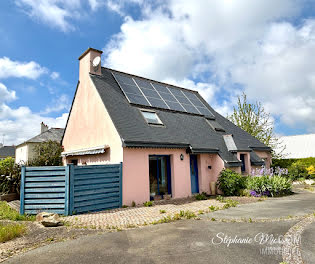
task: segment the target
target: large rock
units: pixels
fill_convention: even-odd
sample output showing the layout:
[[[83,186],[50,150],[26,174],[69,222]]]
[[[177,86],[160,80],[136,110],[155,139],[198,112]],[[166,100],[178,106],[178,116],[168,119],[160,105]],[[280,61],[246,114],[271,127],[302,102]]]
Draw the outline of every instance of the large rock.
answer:
[[[36,221],[40,222],[40,223],[46,227],[55,227],[63,224],[62,223],[59,218],[58,214],[52,213],[43,212],[36,215]]]

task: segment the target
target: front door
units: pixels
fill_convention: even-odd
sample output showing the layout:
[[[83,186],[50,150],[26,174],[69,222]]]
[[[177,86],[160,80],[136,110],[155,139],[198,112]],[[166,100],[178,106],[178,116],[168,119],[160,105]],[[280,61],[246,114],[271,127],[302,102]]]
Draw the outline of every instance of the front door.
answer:
[[[199,193],[199,187],[198,174],[197,157],[196,155],[190,155],[190,163],[191,181],[191,189],[192,193]]]

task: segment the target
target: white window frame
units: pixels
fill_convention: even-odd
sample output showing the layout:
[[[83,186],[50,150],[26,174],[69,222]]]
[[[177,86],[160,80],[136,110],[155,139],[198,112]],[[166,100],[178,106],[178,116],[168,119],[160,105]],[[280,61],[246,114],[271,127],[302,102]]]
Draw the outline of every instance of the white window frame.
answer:
[[[140,111],[144,119],[147,123],[147,124],[152,125],[160,126],[164,126],[163,122],[161,120],[156,112],[151,110],[145,109],[140,109]],[[155,115],[157,119],[158,123],[153,123],[148,121],[144,114],[144,112],[151,113],[155,114]]]

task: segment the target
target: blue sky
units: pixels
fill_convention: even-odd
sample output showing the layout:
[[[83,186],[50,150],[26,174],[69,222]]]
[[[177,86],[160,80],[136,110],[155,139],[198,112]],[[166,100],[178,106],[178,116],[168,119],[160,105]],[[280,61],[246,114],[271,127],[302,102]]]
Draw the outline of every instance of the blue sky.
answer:
[[[198,90],[214,108],[224,115],[231,112],[238,95],[245,91],[251,101],[261,101],[274,120],[277,135],[315,133],[315,63],[313,58],[315,53],[315,1],[280,0],[276,1],[266,0],[225,0],[199,1],[171,0],[167,1],[119,0],[15,0],[17,1],[0,1],[0,135],[5,134],[5,144],[17,144],[39,133],[39,125],[42,120],[52,127],[64,126],[74,93],[78,77],[78,57],[86,48],[91,47],[104,50],[101,64],[120,70]]]

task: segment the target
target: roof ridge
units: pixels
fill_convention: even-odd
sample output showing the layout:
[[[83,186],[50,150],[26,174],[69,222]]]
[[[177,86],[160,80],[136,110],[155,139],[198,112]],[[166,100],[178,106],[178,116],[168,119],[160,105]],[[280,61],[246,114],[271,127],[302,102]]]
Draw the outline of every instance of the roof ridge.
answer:
[[[101,68],[111,71],[116,71],[114,72],[125,74],[130,76],[135,77],[149,81],[155,82],[160,84],[172,87],[179,89],[180,89],[193,92],[199,94],[199,92],[198,91],[187,88],[182,87],[178,86],[163,82],[155,80],[148,78],[133,74],[120,71],[107,67],[102,66]]]

